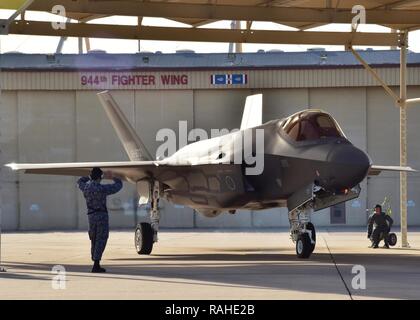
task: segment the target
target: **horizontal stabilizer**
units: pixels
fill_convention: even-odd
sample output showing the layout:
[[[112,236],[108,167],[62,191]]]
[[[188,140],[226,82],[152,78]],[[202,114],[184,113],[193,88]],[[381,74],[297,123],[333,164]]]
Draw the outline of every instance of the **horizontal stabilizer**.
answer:
[[[256,95],[248,96],[245,105],[240,129],[242,130],[259,126],[262,124],[262,112],[263,94],[258,94]]]
[[[418,171],[410,167],[392,166],[384,166],[372,165],[369,171],[368,175],[371,176],[375,176],[379,175],[382,171],[397,172],[409,172],[413,173]]]

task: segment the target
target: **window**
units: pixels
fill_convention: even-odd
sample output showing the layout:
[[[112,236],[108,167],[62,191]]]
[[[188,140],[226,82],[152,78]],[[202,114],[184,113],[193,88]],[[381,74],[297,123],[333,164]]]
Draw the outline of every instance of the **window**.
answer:
[[[301,122],[300,127],[300,133],[298,137],[298,141],[315,140],[319,139],[320,138],[319,133],[317,129],[312,123],[312,122],[307,119],[303,119]]]
[[[288,133],[289,133],[293,126],[298,122],[299,118],[299,116],[293,116],[295,117],[286,119],[285,123],[284,123],[283,127],[287,134]]]
[[[342,136],[336,126],[332,118],[327,115],[318,115],[316,119],[317,124],[320,130],[319,130],[321,138],[322,137],[338,137]]]
[[[297,142],[299,134],[300,124],[297,120],[296,122],[292,123],[293,124],[289,127],[287,132],[290,137]]]
[[[344,135],[332,117],[327,114],[317,111],[305,111],[286,120],[283,124],[283,129],[289,137],[295,141],[312,141],[328,137],[344,137]]]

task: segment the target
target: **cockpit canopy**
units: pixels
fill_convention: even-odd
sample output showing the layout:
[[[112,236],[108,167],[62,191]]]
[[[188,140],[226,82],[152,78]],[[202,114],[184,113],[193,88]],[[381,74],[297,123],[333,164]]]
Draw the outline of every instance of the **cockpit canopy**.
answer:
[[[312,141],[330,137],[341,138],[339,137],[345,138],[345,135],[335,120],[328,114],[319,110],[307,110],[293,115],[282,121],[281,126],[284,131],[292,140],[300,142],[303,141]]]

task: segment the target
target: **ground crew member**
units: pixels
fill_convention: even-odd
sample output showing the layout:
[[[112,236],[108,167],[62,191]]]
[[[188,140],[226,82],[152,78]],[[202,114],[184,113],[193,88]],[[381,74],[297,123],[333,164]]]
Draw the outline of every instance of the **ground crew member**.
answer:
[[[109,234],[109,221],[106,203],[106,197],[109,195],[114,194],[121,190],[122,186],[122,182],[119,178],[111,176],[112,174],[107,175],[106,178],[113,179],[115,183],[111,184],[101,184],[101,181],[104,177],[103,171],[98,167],[93,168],[89,177],[81,177],[77,182],[79,189],[82,191],[86,201],[89,226],[89,237],[91,241],[91,257],[94,262],[92,270],[93,273],[97,273],[106,272],[106,270],[100,266],[100,261],[104,252]]]
[[[368,238],[372,238],[372,248],[378,248],[379,243],[381,240],[380,236],[383,234],[383,238],[385,243],[384,248],[389,248],[388,239],[388,235],[391,229],[393,223],[393,219],[388,215],[385,214],[382,210],[382,206],[378,204],[375,207],[375,213],[369,218],[368,225]]]

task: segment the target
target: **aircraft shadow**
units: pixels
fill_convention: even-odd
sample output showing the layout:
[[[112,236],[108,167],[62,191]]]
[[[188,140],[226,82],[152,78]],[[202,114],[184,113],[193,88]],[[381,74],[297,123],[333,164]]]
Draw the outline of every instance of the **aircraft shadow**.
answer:
[[[6,271],[8,272],[1,272],[0,275],[0,279],[7,279],[26,280],[34,280],[51,281],[51,277],[41,276],[43,275],[29,274],[25,274],[21,272],[17,273],[16,272],[12,272]]]
[[[340,294],[348,297],[347,287],[353,296],[399,299],[420,299],[420,258],[413,255],[398,253],[389,254],[376,251],[371,254],[364,254],[344,253],[334,254],[334,258],[346,284],[344,286],[329,253],[316,253],[308,260],[300,260],[293,254],[272,254],[260,253],[242,254],[220,253],[172,255],[161,255],[141,256],[134,258],[111,259],[105,260],[104,264],[108,270],[107,274],[89,274],[91,264],[81,265],[63,264],[70,273],[68,281],[78,277],[85,277],[103,279],[115,279],[152,282],[159,283],[180,283],[208,286],[255,288],[275,290],[289,290],[314,293],[319,294],[319,299],[324,294]],[[12,274],[14,269],[27,270],[28,276],[35,276],[39,274],[49,273],[53,264],[9,262],[4,264]],[[351,287],[353,276],[352,271],[353,265],[361,265],[366,268],[367,290],[356,290]],[[19,277],[24,272],[19,271]]]

